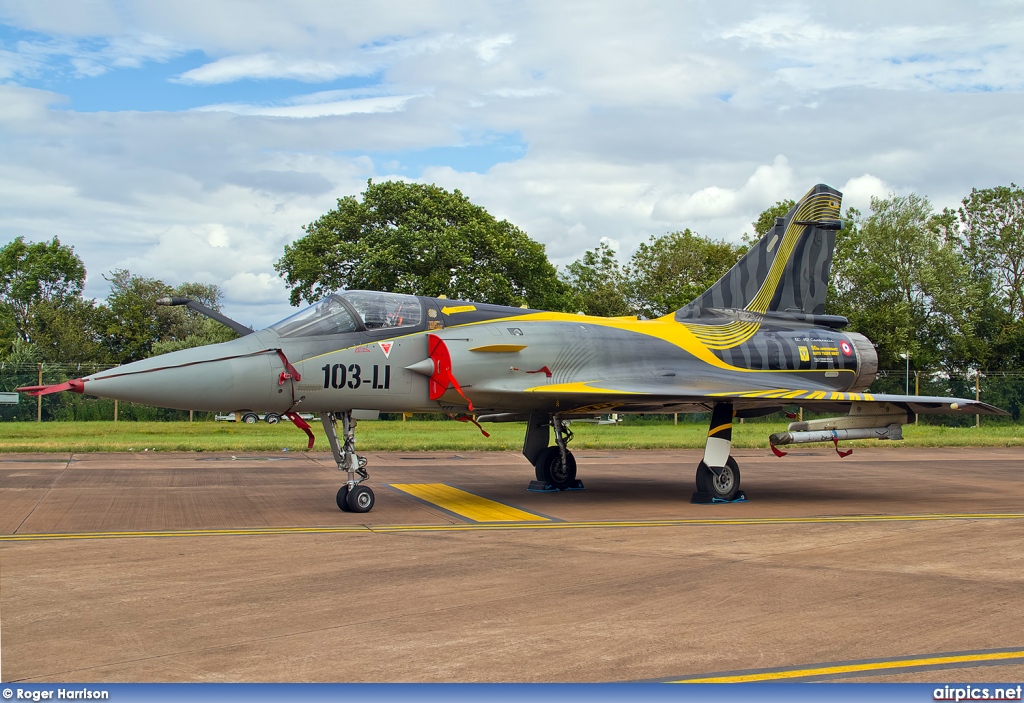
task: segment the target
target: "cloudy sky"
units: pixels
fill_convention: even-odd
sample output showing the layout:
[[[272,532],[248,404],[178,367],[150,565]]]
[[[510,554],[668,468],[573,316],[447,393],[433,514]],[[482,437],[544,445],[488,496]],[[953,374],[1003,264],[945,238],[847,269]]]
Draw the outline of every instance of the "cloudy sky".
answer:
[[[846,192],[845,203],[866,210],[870,196],[917,191],[940,206],[955,205],[972,188],[1024,182],[1024,6],[1019,2],[643,2],[326,2],[271,1],[0,0],[0,243],[21,235],[36,242],[57,235],[83,258],[89,271],[88,296],[105,297],[104,273],[119,267],[175,284],[187,280],[219,283],[227,294],[227,313],[246,323],[264,325],[288,313],[287,292],[272,268],[284,245],[302,235],[301,227],[332,207],[337,197],[362,192],[367,179],[405,178],[455,188],[544,243],[552,260],[564,266],[606,237],[626,256],[647,236],[685,228],[736,241],[762,209],[823,181]]]

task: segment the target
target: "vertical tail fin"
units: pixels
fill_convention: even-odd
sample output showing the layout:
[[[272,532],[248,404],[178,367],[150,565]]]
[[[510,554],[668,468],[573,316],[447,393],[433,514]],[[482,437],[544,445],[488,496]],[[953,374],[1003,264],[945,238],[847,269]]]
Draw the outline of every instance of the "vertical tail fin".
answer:
[[[772,311],[823,314],[836,233],[840,226],[841,192],[820,183],[813,188],[782,218],[777,218],[775,227],[761,238],[723,277],[700,296],[676,312],[675,320],[684,321],[701,317],[702,309],[744,309],[758,314]]]

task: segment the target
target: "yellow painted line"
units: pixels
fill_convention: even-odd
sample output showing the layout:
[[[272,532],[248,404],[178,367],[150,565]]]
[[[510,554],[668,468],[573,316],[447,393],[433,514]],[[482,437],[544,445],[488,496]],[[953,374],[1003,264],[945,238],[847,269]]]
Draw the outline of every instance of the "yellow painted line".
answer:
[[[394,488],[448,511],[477,522],[501,522],[548,521],[549,518],[527,512],[462,490],[445,484],[434,483],[432,484],[390,484]]]
[[[212,537],[223,536],[357,533],[446,532],[508,530],[584,529],[778,525],[799,524],[835,524],[924,521],[991,520],[1024,520],[1024,513],[984,514],[865,515],[797,517],[738,518],[734,519],[705,518],[634,521],[592,521],[556,522],[539,516],[533,517],[539,522],[500,522],[491,524],[379,525],[346,525],[330,526],[142,531],[83,532],[77,533],[29,533],[0,535],[0,543],[11,542],[162,537]]]
[[[720,425],[709,430],[708,436],[711,437],[719,432],[727,429],[731,430],[733,426],[731,422]]]
[[[368,528],[364,525],[344,526],[286,527],[258,528],[214,529],[147,531],[123,531],[68,533],[27,533],[7,535],[0,535],[0,542],[73,540],[163,537],[196,537],[254,535],[273,535],[315,533],[336,533],[367,532]]]
[[[765,672],[741,673],[719,676],[679,679],[667,683],[732,683],[774,681],[790,679],[842,675],[846,674],[923,667],[940,667],[968,663],[980,663],[1024,659],[1024,650],[1012,651],[978,653],[912,658],[899,660],[868,662],[801,668]]]

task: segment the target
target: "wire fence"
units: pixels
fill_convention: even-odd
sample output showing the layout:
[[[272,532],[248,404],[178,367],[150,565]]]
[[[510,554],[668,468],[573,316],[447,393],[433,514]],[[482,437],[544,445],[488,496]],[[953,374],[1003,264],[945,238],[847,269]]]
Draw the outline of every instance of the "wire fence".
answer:
[[[973,399],[977,397],[1010,413],[1010,418],[983,417],[983,422],[1019,422],[1024,408],[1024,372],[1003,372],[985,375],[955,376],[921,371],[881,370],[871,388],[872,393],[912,394]],[[0,421],[68,421],[115,420],[115,401],[72,393],[58,393],[42,397],[40,401],[22,393],[17,404],[0,404]],[[72,364],[17,364],[0,362],[0,392],[12,392],[18,387],[58,383],[112,368],[108,365]],[[120,401],[116,406],[117,419],[128,421],[180,421],[189,419],[189,412]],[[973,415],[959,416],[951,415],[931,416],[921,415],[921,423],[951,426],[966,426],[976,423]],[[195,420],[213,420],[215,413],[197,412],[193,414]],[[681,416],[679,420],[707,421],[703,416]],[[646,419],[655,420],[673,416],[646,415]],[[236,408],[224,408],[228,413]]]

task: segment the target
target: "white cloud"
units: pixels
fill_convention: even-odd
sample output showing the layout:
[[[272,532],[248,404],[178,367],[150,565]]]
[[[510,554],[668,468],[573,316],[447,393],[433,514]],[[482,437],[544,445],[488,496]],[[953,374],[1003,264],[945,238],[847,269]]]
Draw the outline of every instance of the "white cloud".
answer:
[[[329,61],[297,58],[285,55],[268,53],[249,55],[229,56],[188,71],[180,75],[177,80],[182,83],[205,84],[221,84],[246,79],[291,79],[307,82],[327,82],[345,76],[363,76],[371,74],[375,69],[370,66],[350,61]]]
[[[291,105],[260,105],[229,103],[203,106],[194,109],[198,111],[227,112],[242,115],[299,118],[308,118],[349,115],[361,113],[366,114],[401,111],[407,102],[417,96],[405,95],[403,96],[389,96],[326,102],[303,103]]]
[[[870,202],[872,197],[883,198],[891,194],[894,189],[878,178],[870,174],[864,174],[848,180],[841,189],[844,194],[843,203],[843,209],[850,207],[856,208],[863,214],[868,214],[870,210]]]

